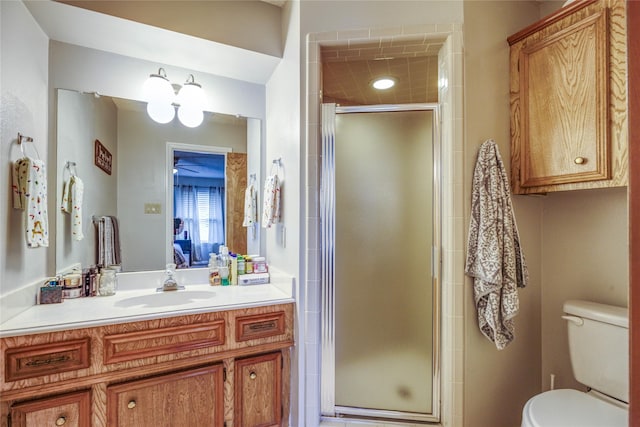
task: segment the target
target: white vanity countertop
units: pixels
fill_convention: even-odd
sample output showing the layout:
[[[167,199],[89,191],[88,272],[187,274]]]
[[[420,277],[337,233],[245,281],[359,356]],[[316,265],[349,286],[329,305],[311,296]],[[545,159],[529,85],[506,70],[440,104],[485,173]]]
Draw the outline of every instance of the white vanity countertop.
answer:
[[[230,310],[295,302],[288,291],[292,281],[272,278],[271,283],[246,286],[220,286],[212,287],[207,284],[185,284],[185,290],[169,292],[155,292],[155,285],[132,289],[127,285],[123,289],[119,288],[115,295],[109,296],[69,299],[57,304],[35,305],[0,325],[0,337],[5,337],[99,326],[208,312]]]

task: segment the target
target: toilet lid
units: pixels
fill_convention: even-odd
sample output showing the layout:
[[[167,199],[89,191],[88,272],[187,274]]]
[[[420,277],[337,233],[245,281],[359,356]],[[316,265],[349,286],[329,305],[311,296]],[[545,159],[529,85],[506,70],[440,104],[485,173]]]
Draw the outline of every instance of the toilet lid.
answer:
[[[628,423],[628,411],[624,409],[590,395],[590,394],[571,389],[559,389],[542,393],[530,399],[523,409],[523,427],[626,427]]]

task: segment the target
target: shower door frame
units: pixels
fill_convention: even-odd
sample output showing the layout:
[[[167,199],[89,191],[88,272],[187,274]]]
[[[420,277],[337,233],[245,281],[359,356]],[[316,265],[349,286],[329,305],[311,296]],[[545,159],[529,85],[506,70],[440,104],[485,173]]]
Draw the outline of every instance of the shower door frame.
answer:
[[[440,354],[440,314],[441,240],[441,136],[440,131],[441,119],[439,103],[390,104],[355,106],[339,106],[324,103],[322,107],[321,130],[322,151],[320,191],[321,289],[321,379],[321,414],[323,418],[379,419],[393,421],[407,421],[440,422],[440,393],[441,389]],[[335,401],[335,222],[335,116],[339,114],[389,112],[403,112],[406,111],[432,111],[433,169],[433,205],[431,281],[432,289],[432,400],[432,413],[419,413],[377,409],[336,406]],[[326,140],[326,130],[332,133],[330,141]],[[326,121],[329,114],[331,122]]]

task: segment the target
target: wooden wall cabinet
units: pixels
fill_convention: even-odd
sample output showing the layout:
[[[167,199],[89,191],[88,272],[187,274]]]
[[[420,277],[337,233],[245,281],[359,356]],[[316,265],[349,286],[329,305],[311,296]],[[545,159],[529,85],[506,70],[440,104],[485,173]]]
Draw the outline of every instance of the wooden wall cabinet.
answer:
[[[48,333],[0,338],[0,351],[5,362],[0,365],[0,426],[41,427],[51,425],[90,427],[159,427],[192,426],[235,427],[288,426],[290,380],[290,349],[293,344],[293,303],[206,313]]]
[[[626,106],[626,59],[625,0],[585,0],[575,2],[509,38],[510,52],[511,152],[511,183],[514,194],[541,193],[567,190],[624,186],[628,182]]]

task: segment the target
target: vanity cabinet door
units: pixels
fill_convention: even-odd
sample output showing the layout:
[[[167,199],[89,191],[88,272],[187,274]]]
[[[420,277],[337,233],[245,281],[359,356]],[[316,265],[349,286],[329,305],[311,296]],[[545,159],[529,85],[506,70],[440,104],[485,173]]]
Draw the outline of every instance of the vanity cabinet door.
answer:
[[[259,356],[235,360],[235,387],[234,410],[234,426],[249,427],[261,427],[280,426],[282,421],[282,356],[280,352]]]
[[[215,365],[113,385],[107,388],[107,399],[108,427],[172,427],[179,426],[218,427],[224,425],[223,366]]]
[[[47,427],[51,426],[78,427],[85,427],[91,425],[91,396],[89,391],[83,391],[14,404],[11,408],[11,425],[14,427]]]

